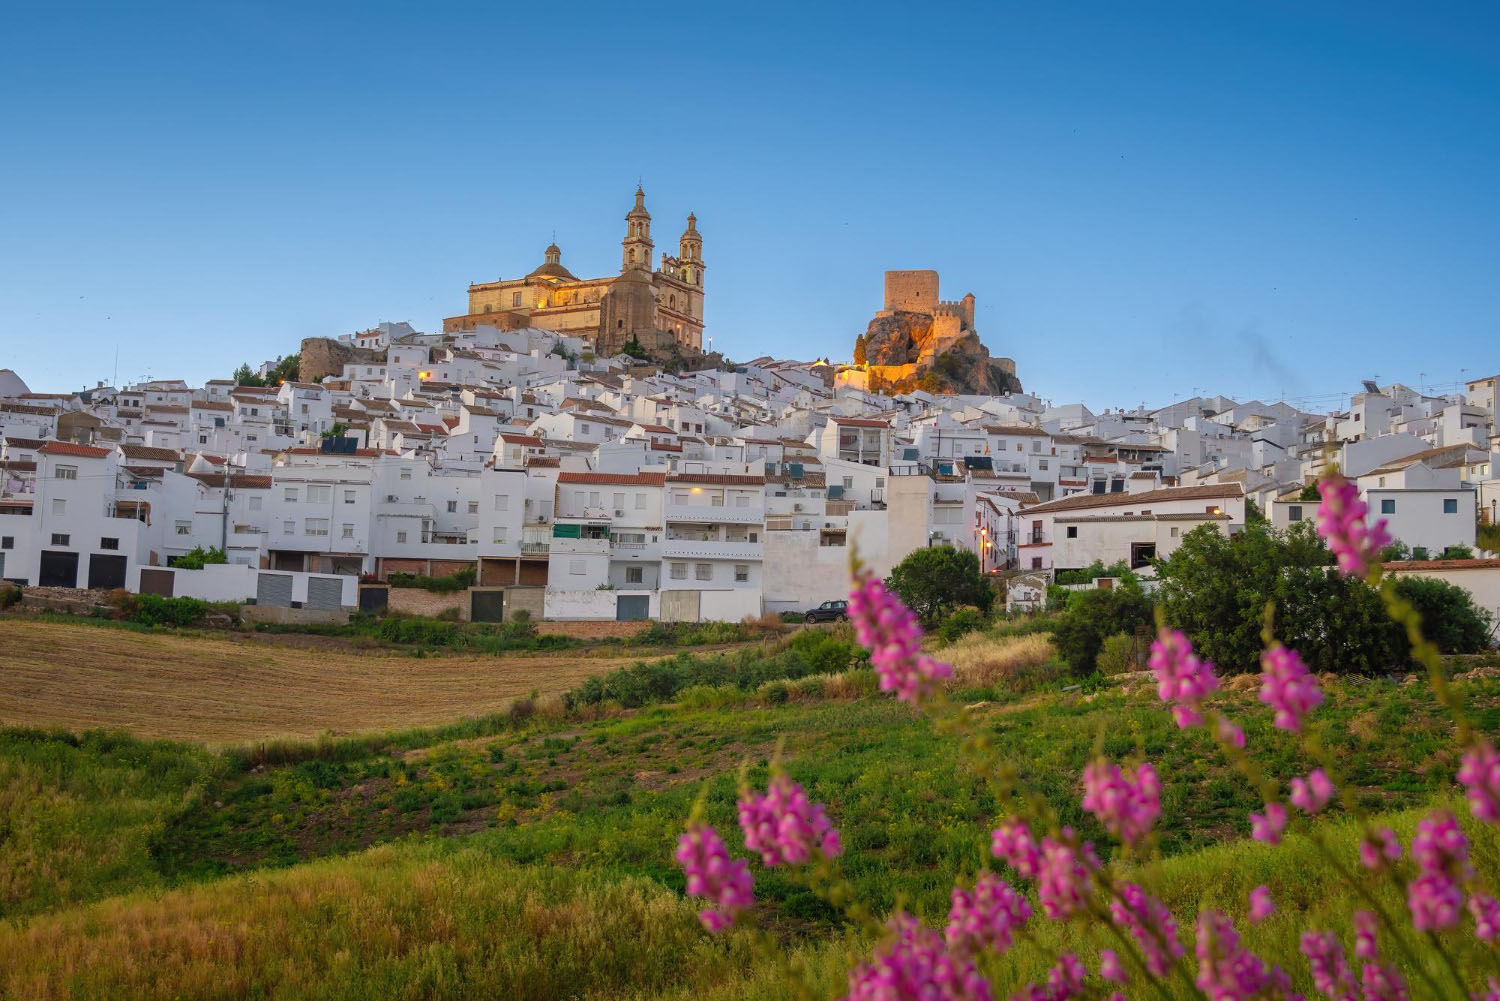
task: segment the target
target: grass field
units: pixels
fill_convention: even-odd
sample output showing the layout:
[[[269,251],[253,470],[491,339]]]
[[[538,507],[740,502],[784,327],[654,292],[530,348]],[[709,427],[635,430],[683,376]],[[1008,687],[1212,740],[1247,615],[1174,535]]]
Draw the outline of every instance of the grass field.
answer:
[[[637,660],[640,656],[603,657],[578,654],[416,657],[377,650],[366,652],[202,636],[188,636],[0,617],[0,724],[46,727],[125,729],[136,735],[223,744],[277,737],[311,738],[326,732],[347,733],[432,725],[505,710],[513,699],[537,690],[544,694],[560,693],[589,676]]]
[[[984,866],[996,804],[989,786],[926,717],[873,691],[872,673],[856,664],[837,678],[761,675],[743,684],[693,685],[633,710],[597,703],[572,718],[550,713],[367,740],[320,740],[261,754],[112,735],[0,730],[0,997],[46,1001],[104,998],[625,998],[640,1001],[795,998],[784,963],[798,963],[821,998],[840,994],[849,958],[866,946],[829,906],[794,877],[756,864],[756,920],[780,959],[754,953],[749,930],[713,941],[699,929],[670,850],[695,797],[705,796],[708,817],[741,848],[733,817],[738,769],[758,783],[779,740],[790,772],[833,815],[848,849],[839,869],[877,913],[901,904],[940,924],[954,879]],[[968,638],[950,649],[961,676],[954,691],[1002,759],[1109,860],[1111,840],[1078,805],[1078,773],[1092,754],[1149,756],[1165,780],[1158,860],[1136,874],[1188,920],[1201,905],[1241,913],[1248,888],[1270,884],[1282,911],[1247,937],[1284,955],[1307,919],[1346,933],[1350,901],[1297,837],[1276,851],[1248,841],[1246,814],[1260,802],[1202,734],[1177,731],[1147,684],[1090,679],[1080,686],[1058,672],[1043,637]],[[1356,802],[1409,834],[1418,809],[1453,800],[1451,722],[1423,684],[1351,679],[1330,682],[1311,734]],[[188,709],[205,644],[271,685],[308,684],[286,661],[304,654],[260,645],[73,626],[54,635],[75,686],[114,643],[156,670],[171,662]],[[1213,702],[1241,720],[1262,765],[1280,781],[1307,768],[1288,734],[1274,730],[1252,687],[1233,679]],[[419,671],[465,663],[466,659],[318,654],[313,662],[358,689],[360,664],[398,670],[377,685],[387,699],[421,699]],[[1075,929],[1039,923],[1035,939],[989,969],[999,997],[1034,976],[1062,943],[1090,958],[1100,944]],[[1478,676],[1453,686],[1479,729],[1500,732],[1500,680]],[[1471,829],[1476,867],[1491,886],[1500,870],[1497,832]],[[1317,829],[1351,855],[1354,831],[1336,807]],[[364,730],[397,726],[366,695]],[[427,702],[425,723],[482,711],[468,701],[458,713]],[[529,668],[567,657],[482,658]],[[724,681],[743,675],[744,653],[724,659]],[[29,673],[42,670],[45,642],[33,641]],[[337,703],[337,688],[316,685],[317,698]],[[581,657],[587,673],[619,665]],[[768,657],[795,654],[791,640]]]

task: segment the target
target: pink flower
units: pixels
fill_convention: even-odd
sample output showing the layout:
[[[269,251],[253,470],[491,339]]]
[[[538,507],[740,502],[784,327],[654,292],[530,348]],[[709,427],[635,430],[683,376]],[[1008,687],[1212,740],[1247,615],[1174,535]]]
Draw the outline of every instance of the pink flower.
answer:
[[[1059,956],[1057,964],[1049,970],[1046,986],[1031,982],[1010,997],[1010,1001],[1066,1001],[1083,991],[1088,972],[1076,956],[1069,952]]]
[[[1219,740],[1224,743],[1243,750],[1247,743],[1242,729],[1235,724],[1227,716],[1219,715],[1217,721],[1217,732]]]
[[[1181,729],[1202,723],[1201,699],[1216,689],[1218,684],[1211,662],[1203,661],[1195,655],[1186,636],[1180,631],[1163,628],[1152,644],[1149,663],[1158,681],[1158,696],[1164,702],[1172,704],[1173,717]]]
[[[1333,1001],[1360,1001],[1360,992],[1353,975],[1347,964],[1342,946],[1333,934],[1308,931],[1302,935],[1300,949],[1308,961],[1313,981],[1318,990]]]
[[[1268,887],[1261,885],[1252,890],[1249,896],[1249,909],[1248,918],[1251,924],[1259,924],[1275,912],[1276,907]]]
[[[679,837],[676,858],[686,874],[686,889],[689,896],[705,898],[711,906],[699,913],[700,922],[711,932],[720,932],[730,925],[738,913],[750,907],[754,901],[751,876],[745,860],[732,860],[723,841],[713,827],[698,824]]]
[[[1298,652],[1277,643],[1261,654],[1262,676],[1259,699],[1274,709],[1274,726],[1293,732],[1300,731],[1303,717],[1319,706],[1324,698],[1316,678],[1309,673]]]
[[[978,972],[972,961],[954,956],[945,947],[940,935],[903,912],[892,917],[888,925],[891,935],[877,950],[871,961],[850,972],[848,1001],[993,1001],[990,985]]]
[[[1117,766],[1100,758],[1086,766],[1083,775],[1084,795],[1082,799],[1083,808],[1097,816],[1106,829],[1128,844],[1134,845],[1147,834],[1160,813],[1160,784],[1153,767],[1148,763],[1142,763],[1127,775]]]
[[[1317,768],[1308,774],[1306,778],[1293,778],[1290,782],[1291,793],[1289,798],[1292,804],[1310,814],[1315,814],[1325,807],[1335,791],[1332,783],[1321,768]]]
[[[1500,1001],[1500,980],[1492,976],[1488,980],[1488,989],[1482,996],[1482,1001]]]
[[[1392,542],[1383,518],[1372,526],[1367,524],[1368,505],[1359,499],[1357,485],[1341,476],[1335,475],[1320,480],[1318,487],[1322,499],[1316,516],[1317,530],[1336,557],[1341,571],[1348,576],[1363,576],[1382,550]]]
[[[1474,935],[1480,940],[1493,945],[1500,940],[1500,903],[1493,897],[1481,892],[1476,892],[1468,899],[1468,908],[1475,921]]]
[[[1408,905],[1414,927],[1420,931],[1436,931],[1456,926],[1460,920],[1464,899],[1462,891],[1457,884],[1445,874],[1439,872],[1420,875],[1408,884]]]
[[[1127,884],[1120,889],[1118,898],[1112,901],[1110,906],[1113,923],[1131,934],[1140,946],[1147,970],[1155,977],[1164,977],[1171,968],[1174,960],[1183,955],[1184,949],[1178,938],[1176,923],[1167,907],[1135,884]]]
[[[1492,824],[1500,823],[1500,755],[1488,740],[1482,740],[1469,748],[1463,756],[1457,779],[1466,787],[1471,811],[1476,818]]]
[[[1061,832],[1063,841],[1045,837],[1041,844],[1041,864],[1037,879],[1038,897],[1045,914],[1050,920],[1065,920],[1084,909],[1092,888],[1092,873],[1101,868],[1091,844],[1085,843],[1079,848],[1073,847],[1074,836],[1072,829],[1064,827]]]
[[[1374,870],[1383,868],[1389,863],[1398,860],[1402,854],[1402,846],[1394,831],[1389,828],[1383,828],[1361,840],[1359,847],[1360,861],[1364,867]]]
[[[966,957],[987,950],[1003,955],[1012,945],[1014,932],[1028,921],[1032,913],[1027,899],[994,873],[985,872],[980,875],[971,892],[955,886],[951,895],[952,903],[945,935],[948,948],[957,956]]]
[[[1129,979],[1116,953],[1107,949],[1100,949],[1099,953],[1100,973],[1101,978],[1115,983],[1124,984]]]
[[[1252,812],[1249,816],[1253,839],[1269,845],[1279,844],[1287,823],[1287,815],[1284,807],[1274,802],[1265,804],[1264,814]]]
[[[1195,950],[1198,966],[1195,982],[1213,1001],[1245,1001],[1278,993],[1288,996],[1292,994],[1290,980],[1280,968],[1267,965],[1252,953],[1242,947],[1232,923],[1222,913],[1212,910],[1203,910],[1197,921]]]
[[[847,609],[859,642],[871,651],[871,662],[878,676],[881,691],[895,691],[898,698],[914,704],[938,690],[943,680],[951,676],[952,668],[921,653],[920,646],[923,634],[915,616],[896,595],[887,589],[882,581],[866,571],[856,576]]]
[[[1441,873],[1463,882],[1473,874],[1468,864],[1468,842],[1452,813],[1437,809],[1418,822],[1411,844],[1412,857],[1424,873]]]
[[[1354,911],[1353,920],[1355,935],[1355,954],[1358,958],[1372,960],[1379,958],[1376,918],[1372,912],[1362,909]]]
[[[764,865],[771,867],[784,864],[799,864],[807,860],[815,849],[825,858],[835,858],[843,852],[837,829],[833,828],[821,804],[812,804],[801,786],[781,772],[771,778],[766,793],[759,795],[742,792],[739,804],[739,820],[748,850],[760,854]]]
[[[992,854],[1006,863],[1024,878],[1033,879],[1039,874],[1042,861],[1041,852],[1025,823],[1017,820],[1004,820],[992,832]]]
[[[1405,981],[1395,969],[1389,965],[1371,962],[1363,965],[1361,984],[1365,1001],[1409,1001],[1410,996]]]

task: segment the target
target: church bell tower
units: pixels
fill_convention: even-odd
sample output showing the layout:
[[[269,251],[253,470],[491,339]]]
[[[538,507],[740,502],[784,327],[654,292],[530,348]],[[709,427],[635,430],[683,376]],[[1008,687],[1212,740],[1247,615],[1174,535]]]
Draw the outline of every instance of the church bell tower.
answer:
[[[627,232],[622,244],[623,254],[622,273],[635,268],[650,272],[653,245],[650,235],[651,216],[644,206],[644,191],[638,184],[635,194],[634,208],[626,215]]]

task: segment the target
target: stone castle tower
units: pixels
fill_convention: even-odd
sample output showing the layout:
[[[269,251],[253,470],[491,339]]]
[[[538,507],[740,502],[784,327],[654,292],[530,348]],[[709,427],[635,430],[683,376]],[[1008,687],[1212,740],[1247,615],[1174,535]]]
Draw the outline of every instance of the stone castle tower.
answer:
[[[652,268],[651,216],[645,205],[644,190],[638,185],[621,244],[621,267],[618,276],[579,280],[561,264],[561,249],[554,243],[545,248],[543,264],[522,278],[469,285],[469,313],[444,320],[444,330],[470,329],[484,324],[511,330],[528,325],[588,337],[600,355],[613,355],[632,340],[648,351],[701,351],[704,322],[704,263],[696,216],[690,213],[675,257],[662,253],[657,269]]]

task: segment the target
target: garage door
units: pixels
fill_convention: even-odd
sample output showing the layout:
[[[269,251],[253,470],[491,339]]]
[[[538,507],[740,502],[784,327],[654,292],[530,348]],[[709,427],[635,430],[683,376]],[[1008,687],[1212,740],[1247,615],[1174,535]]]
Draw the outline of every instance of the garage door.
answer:
[[[284,607],[290,607],[292,600],[292,576],[283,574],[259,573],[257,581],[257,604]]]
[[[171,598],[174,594],[175,573],[171,570],[142,568],[140,572],[139,592],[143,594],[151,594]]]
[[[121,555],[92,554],[89,560],[88,585],[89,589],[108,589],[123,588],[125,585],[127,558]]]
[[[649,617],[649,595],[620,595],[617,600],[617,621],[635,621],[644,620]]]
[[[343,577],[308,577],[308,595],[304,607],[311,609],[336,610],[342,608]]]
[[[388,603],[388,589],[383,586],[360,586],[358,593],[359,608],[362,612],[373,614],[386,607]]]
[[[73,588],[77,586],[78,563],[78,553],[43,551],[41,555],[39,581],[39,586]]]
[[[503,617],[504,592],[499,590],[476,590],[471,592],[471,620],[475,622],[501,622]]]

